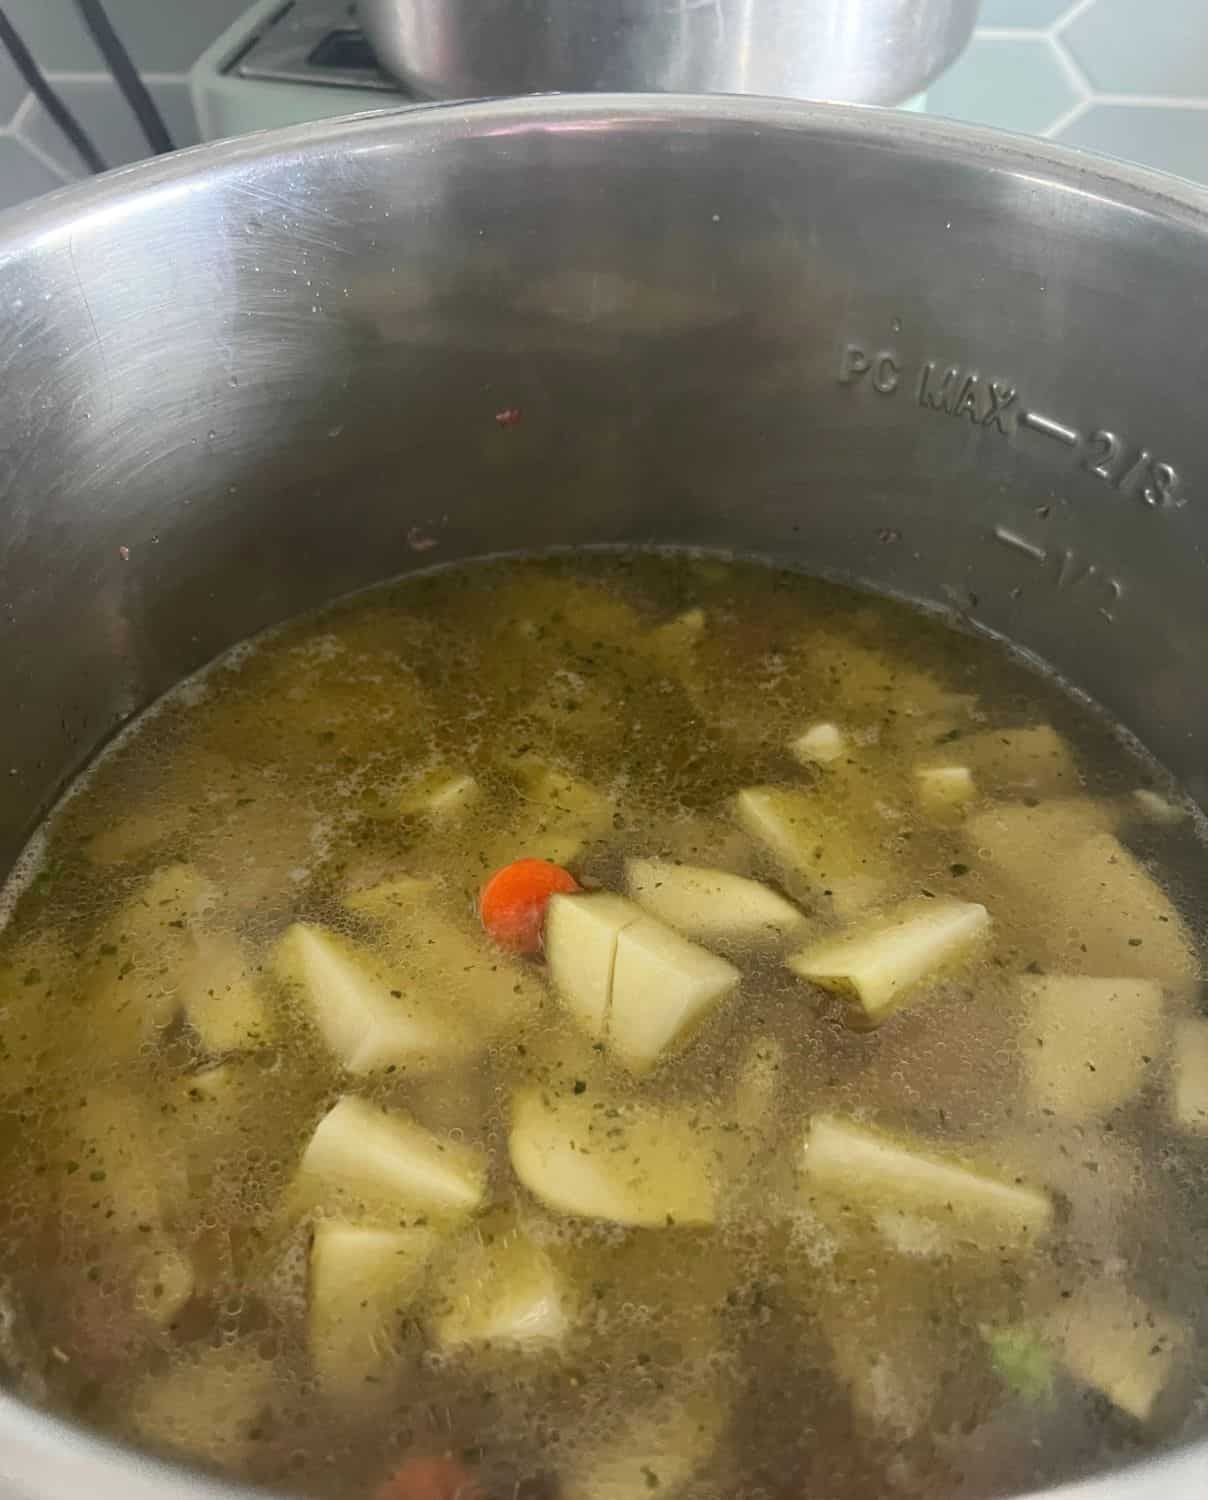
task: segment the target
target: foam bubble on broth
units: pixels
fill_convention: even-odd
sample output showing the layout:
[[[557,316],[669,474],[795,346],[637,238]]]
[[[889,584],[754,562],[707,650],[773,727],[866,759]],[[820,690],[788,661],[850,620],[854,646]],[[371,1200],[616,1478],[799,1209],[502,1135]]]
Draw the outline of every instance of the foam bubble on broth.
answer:
[[[1202,1261],[1208,1140],[1174,1118],[1167,1053],[1201,1009],[1203,832],[1199,819],[1145,818],[1137,787],[1184,807],[1179,792],[1112,727],[997,648],[890,604],[744,563],[627,554],[453,568],[374,590],[237,647],[122,730],[39,830],[0,898],[0,1201],[6,1285],[0,1359],[15,1390],[119,1436],[248,1480],[325,1496],[370,1495],[407,1455],[452,1455],[479,1474],[487,1496],[738,1493],[981,1497],[1070,1477],[1197,1432],[1205,1385]],[[527,854],[556,859],[589,889],[624,894],[630,857],[722,870],[762,883],[805,913],[791,945],[756,930],[704,941],[741,972],[738,988],[643,1072],[575,1021],[543,960],[504,959],[477,928],[475,896],[491,868]],[[825,991],[787,968],[787,955],[918,902],[979,902],[992,913],[992,938],[909,989],[875,1029],[862,1029],[850,983]],[[468,1209],[303,1180],[306,1143],[338,1098],[354,1094],[458,1160],[482,1160],[481,1194]],[[413,1006],[406,1062],[361,1071],[336,1054],[313,993],[278,954],[295,922],[363,962],[382,1016]],[[1027,1004],[1062,1004],[1060,984],[1027,991],[1035,976],[1148,977],[1161,985],[1161,1011],[1131,1025],[1145,1059],[1104,1052],[1090,1113],[1078,1098],[1079,1034],[1059,1016],[1043,1033],[1074,1052],[1039,1071]],[[580,1167],[602,1172],[608,1213],[565,1213],[549,1185],[522,1184],[512,1160],[513,1098],[528,1089],[581,1138]],[[691,1132],[692,1147],[658,1191],[713,1205],[707,1223],[652,1222],[642,1191],[644,1119]],[[334,1225],[335,1285],[364,1285],[333,1326],[352,1331],[335,1345],[316,1333],[314,1224]],[[1052,1222],[1035,1244],[982,1215],[986,1179],[1045,1193]],[[813,1119],[838,1120],[865,1163],[841,1191],[811,1174],[806,1143]],[[976,795],[967,807],[925,801],[915,772],[932,765],[967,766]],[[744,787],[791,793],[770,833],[735,812]],[[817,722],[841,728],[842,754],[804,765],[790,747]],[[1118,1308],[1143,1309],[1155,1332],[1143,1370]],[[926,1196],[934,1160],[956,1169],[949,1213]],[[1103,1310],[1097,1340],[1067,1326],[1070,1303]],[[877,1176],[878,1150],[908,1152],[896,1179]]]

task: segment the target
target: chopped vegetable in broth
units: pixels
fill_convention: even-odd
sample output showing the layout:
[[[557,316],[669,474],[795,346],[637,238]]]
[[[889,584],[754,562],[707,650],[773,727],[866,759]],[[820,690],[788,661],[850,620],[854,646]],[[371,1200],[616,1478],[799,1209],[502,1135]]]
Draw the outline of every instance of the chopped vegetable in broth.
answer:
[[[12,1391],[126,1441],[253,1482],[337,1500],[714,1500],[718,1497],[985,1500],[1093,1471],[1203,1433],[1208,1407],[1208,1018],[1203,999],[1204,851],[1198,812],[1108,724],[994,645],[892,604],[752,564],[638,552],[490,562],[425,573],[345,601],[236,650],[159,704],[113,744],[58,808],[10,892],[0,947],[0,1364]]]

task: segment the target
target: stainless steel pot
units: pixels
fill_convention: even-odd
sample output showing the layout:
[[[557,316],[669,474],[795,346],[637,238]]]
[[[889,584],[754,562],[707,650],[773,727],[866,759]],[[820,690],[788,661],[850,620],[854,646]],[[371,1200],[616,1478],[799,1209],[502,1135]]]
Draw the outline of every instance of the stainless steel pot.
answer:
[[[1199,409],[1208,355],[1208,195],[1189,185],[1025,142],[917,118],[764,102],[626,97],[529,101],[368,116],[229,143],[116,173],[11,213],[0,225],[0,768],[0,868],[8,868],[58,789],[119,724],[172,683],[242,637],[339,594],[401,571],[498,549],[623,541],[737,548],[946,608],[1044,659],[1126,724],[1208,804],[1208,428]],[[10,1401],[0,1399],[0,1492],[6,1497],[171,1500],[230,1493],[117,1450]],[[1208,1491],[1208,1443],[1070,1490],[1085,1500],[1201,1500]]]
[[[450,99],[551,91],[658,90],[759,94],[888,105],[900,104],[924,88],[955,59],[969,40],[981,0],[358,0],[359,18],[383,66],[425,97]]]

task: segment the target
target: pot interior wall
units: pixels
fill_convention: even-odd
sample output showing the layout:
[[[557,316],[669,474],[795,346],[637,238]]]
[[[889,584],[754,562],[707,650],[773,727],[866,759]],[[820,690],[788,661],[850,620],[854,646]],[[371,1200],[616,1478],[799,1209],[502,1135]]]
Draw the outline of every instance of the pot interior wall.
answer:
[[[487,551],[630,541],[740,548],[954,609],[1052,663],[1129,726],[1205,800],[1208,781],[1196,744],[1206,720],[1208,434],[1195,409],[1204,374],[1208,257],[1199,207],[940,127],[873,114],[750,103],[550,100],[362,118],[198,153],[120,175],[10,217],[0,237],[4,378],[0,391],[0,752],[0,866],[7,866],[64,780],[135,710],[237,639],[340,593],[408,569]]]

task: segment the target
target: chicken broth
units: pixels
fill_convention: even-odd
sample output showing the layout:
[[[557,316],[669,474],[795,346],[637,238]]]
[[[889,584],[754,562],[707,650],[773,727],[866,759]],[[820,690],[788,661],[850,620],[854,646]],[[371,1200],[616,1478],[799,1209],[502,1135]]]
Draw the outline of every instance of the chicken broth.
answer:
[[[1203,847],[1195,810],[1109,726],[996,646],[889,603],[756,565],[650,554],[604,554],[450,567],[365,593],[238,649],[157,705],[104,754],[49,820],[10,894],[0,946],[0,1360],[12,1391],[130,1442],[262,1484],[344,1500],[452,1500],[926,1496],[983,1500],[1108,1466],[1205,1429],[1208,1025],[1200,999]]]

